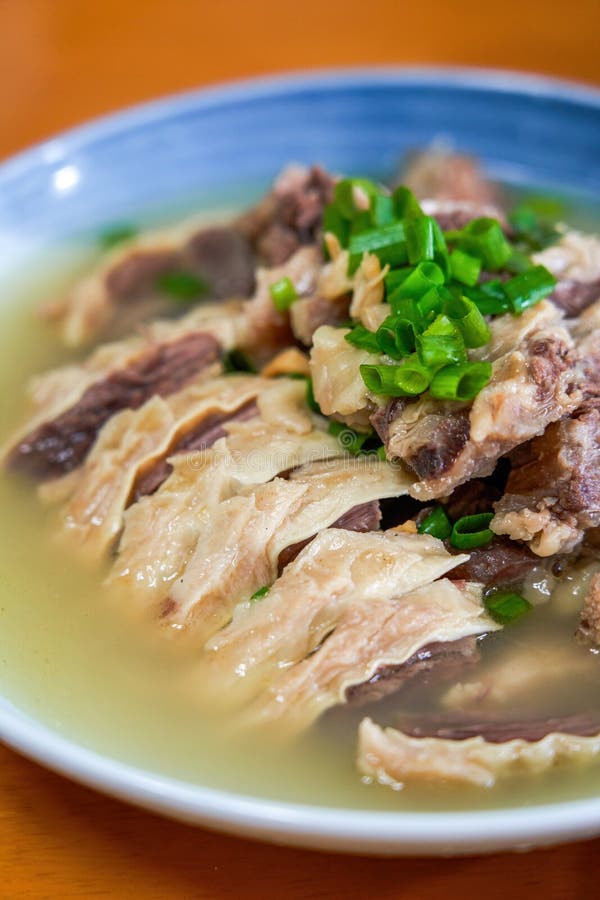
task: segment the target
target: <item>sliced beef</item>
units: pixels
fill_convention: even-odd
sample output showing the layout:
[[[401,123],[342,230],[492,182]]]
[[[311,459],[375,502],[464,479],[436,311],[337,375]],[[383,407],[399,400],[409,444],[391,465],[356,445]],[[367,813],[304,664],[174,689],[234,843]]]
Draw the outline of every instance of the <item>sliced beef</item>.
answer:
[[[552,731],[537,741],[527,741],[517,738],[494,743],[479,735],[461,740],[455,740],[439,737],[415,737],[393,728],[383,729],[369,719],[363,719],[359,732],[358,768],[361,774],[385,784],[395,786],[410,782],[470,784],[483,788],[492,788],[498,779],[517,774],[540,774],[566,763],[588,764],[600,756],[600,736],[597,732],[589,736]]]
[[[378,530],[381,519],[380,506],[378,501],[370,501],[356,506],[346,512],[333,523],[330,527],[363,533]],[[304,548],[314,539],[314,535],[304,540],[292,544],[280,552],[278,560],[278,570],[280,575],[286,566],[296,558]]]
[[[251,297],[255,286],[255,258],[252,246],[246,237],[233,227],[215,226],[200,230],[190,238],[182,251],[182,266],[196,274],[209,285],[209,295],[217,299],[224,299],[234,297]]]
[[[495,507],[495,517],[492,523],[493,530],[500,534],[508,534],[511,538],[528,541],[535,552],[543,556],[572,550],[581,540],[586,529],[600,526],[600,398],[590,398],[571,416],[550,425],[543,434],[530,442],[515,455],[505,494]]]
[[[346,689],[345,699],[348,704],[358,706],[378,701],[402,688],[406,682],[418,676],[420,680],[426,679],[431,673],[436,680],[442,681],[453,677],[465,668],[478,662],[480,658],[477,640],[473,635],[455,641],[447,642],[435,642],[425,646],[412,655],[407,661],[399,665],[383,665],[365,682],[353,685]]]
[[[344,324],[349,320],[350,312],[350,295],[345,295],[330,299],[316,295],[297,300],[290,309],[290,316],[293,335],[306,346],[311,346],[313,333],[322,325],[328,325],[336,327]]]
[[[469,550],[470,557],[468,561],[461,564],[454,571],[453,577],[481,583],[487,587],[508,586],[513,586],[521,583],[536,563],[537,558],[525,544],[500,537],[496,537],[487,545]]]
[[[334,179],[319,166],[308,168],[293,166],[284,171],[277,180],[271,192],[256,206],[236,220],[235,227],[250,240],[260,261],[265,265],[276,266],[283,264],[301,245],[313,243],[319,239],[324,206],[333,199]]]
[[[106,271],[105,282],[108,293],[117,301],[134,299],[146,293],[155,291],[157,282],[160,276],[175,271],[178,267],[178,254],[176,250],[169,248],[162,249],[158,247],[145,249],[135,249]]]
[[[145,351],[141,357],[123,369],[113,372],[89,387],[75,404],[52,420],[39,426],[16,445],[7,458],[7,466],[40,481],[60,477],[80,465],[86,457],[103,425],[116,413],[125,409],[137,409],[153,395],[167,396],[179,390],[202,369],[219,360],[221,352],[218,342],[210,334],[197,332],[189,334],[169,343],[164,343]]]
[[[584,713],[566,714],[562,716],[528,720],[509,720],[475,717],[462,713],[459,718],[456,714],[441,714],[421,716],[417,719],[401,715],[398,725],[402,732],[413,737],[422,738],[430,737],[458,741],[480,736],[490,743],[499,743],[519,739],[529,742],[536,742],[553,733],[569,734],[583,736],[592,736],[600,733],[600,711],[595,710]]]
[[[489,478],[485,479],[477,478],[458,486],[444,503],[445,509],[451,521],[455,521],[465,516],[489,512],[492,510],[492,506],[502,495],[502,489],[500,485],[503,481],[501,472],[498,472],[498,479]]]
[[[596,279],[590,282],[579,281],[572,279],[567,279],[559,281],[551,297],[554,303],[564,310],[568,317],[577,316],[586,308],[600,297],[600,279]]]
[[[206,417],[194,428],[182,435],[169,450],[166,455],[140,474],[135,483],[133,493],[132,502],[137,502],[140,498],[154,493],[172,473],[173,467],[167,458],[183,453],[207,449],[211,447],[221,438],[227,436],[226,424],[233,421],[244,421],[257,415],[258,409],[256,402],[251,400],[232,413],[215,413]]]
[[[400,180],[414,191],[418,198],[466,202],[481,206],[500,206],[498,189],[486,178],[478,161],[474,158],[464,154],[454,153],[434,148],[413,154],[401,175]]]

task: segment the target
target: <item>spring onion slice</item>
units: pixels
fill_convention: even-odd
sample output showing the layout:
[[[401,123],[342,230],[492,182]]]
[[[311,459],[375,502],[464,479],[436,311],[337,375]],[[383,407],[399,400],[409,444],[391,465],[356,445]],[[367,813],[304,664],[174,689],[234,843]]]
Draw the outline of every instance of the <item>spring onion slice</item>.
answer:
[[[263,598],[268,593],[270,589],[270,585],[265,585],[260,588],[252,594],[250,598],[250,602],[254,602]]]
[[[423,366],[415,356],[411,356],[401,365],[368,365],[364,364],[360,366],[361,375],[366,386],[372,393],[385,396],[415,396],[425,392],[431,380],[431,372]]]
[[[312,378],[307,376],[306,381],[306,402],[309,408],[314,412],[318,414],[322,414],[320,407],[315,398]]]
[[[379,227],[391,224],[395,221],[394,201],[392,197],[378,192],[372,201],[372,221],[375,226]]]
[[[432,261],[434,258],[435,246],[433,218],[428,216],[417,216],[419,217],[410,218],[405,221],[405,227],[407,250],[409,262],[414,265],[424,261]]]
[[[353,455],[358,455],[366,441],[372,437],[372,432],[361,433],[357,432],[344,423],[334,420],[330,420],[328,427],[328,433],[337,438],[338,442],[342,448]]]
[[[233,348],[225,353],[222,363],[224,373],[229,374],[239,372],[257,373],[257,369],[244,352],[238,348]]]
[[[453,365],[444,367],[433,376],[430,386],[430,392],[432,396],[438,399],[466,402],[472,400],[489,381],[491,377],[492,369],[491,362],[468,362],[462,365]]]
[[[378,351],[385,353],[393,359],[402,359],[414,352],[416,344],[416,329],[413,321],[394,315],[386,318],[376,332],[376,339]]]
[[[465,344],[459,331],[450,319],[444,315],[438,315],[432,324],[427,328],[423,334],[416,336],[416,347],[419,360],[424,366],[434,371],[447,366],[466,363],[466,355]]]
[[[504,286],[500,280],[494,280],[480,284],[473,288],[464,287],[463,292],[467,297],[475,302],[482,315],[497,315],[502,314],[511,310],[511,304],[504,291]]]
[[[406,247],[404,226],[402,222],[395,222],[389,225],[364,231],[350,236],[348,247],[350,256],[349,265],[349,273],[353,274],[359,266],[364,254],[368,252],[377,255],[382,265],[389,264],[393,266],[401,265],[408,260]]]
[[[532,604],[522,596],[514,592],[507,590],[499,590],[491,593],[484,597],[484,604],[490,614],[495,620],[501,624],[508,624],[520,618],[532,608]]]
[[[353,327],[344,337],[347,342],[356,347],[374,353],[379,353],[381,348],[375,333],[367,329],[364,325],[358,324]]]
[[[494,513],[481,513],[479,514],[464,516],[455,522],[450,537],[450,543],[456,548],[466,550],[485,545],[493,539],[494,534],[488,526],[493,518]]]
[[[385,288],[388,295],[394,292],[397,287],[410,275],[413,270],[412,267],[407,266],[390,270],[384,279]]]
[[[279,312],[286,312],[298,297],[294,284],[287,275],[270,285],[269,289],[272,300],[275,307]]]
[[[469,286],[476,286],[481,270],[481,259],[470,255],[459,249],[455,249],[449,256],[450,273],[453,279]]]
[[[350,178],[339,181],[336,185],[334,191],[334,203],[341,215],[345,218],[351,220],[358,214],[365,211],[361,205],[357,205],[356,200],[359,192],[365,195],[368,205],[368,209],[370,209],[374,198],[379,192],[377,185],[368,179],[360,178]]]
[[[542,265],[537,265],[514,277],[504,284],[504,291],[510,303],[515,314],[519,314],[550,294],[556,285],[556,281],[553,275]]]
[[[418,527],[418,532],[422,534],[429,534],[441,540],[444,540],[450,537],[452,530],[452,525],[443,507],[438,505],[424,518]]]
[[[482,314],[474,302],[463,296],[450,298],[446,303],[446,313],[461,332],[465,345],[470,348],[481,347],[488,343],[491,337],[490,330]]]
[[[392,197],[395,213],[397,217],[403,219],[418,216],[423,216],[423,212],[417,200],[412,192],[406,187],[401,185],[393,191]]]
[[[440,288],[432,288],[416,301],[416,308],[422,320],[425,324],[429,324],[443,311],[444,301]]]
[[[440,267],[432,262],[423,262],[418,264],[394,291],[387,298],[394,311],[400,312],[398,301],[404,298],[417,299],[423,296],[433,287],[444,285],[444,274]]]
[[[157,278],[157,285],[158,289],[168,294],[174,299],[181,302],[189,302],[197,299],[209,292],[209,286],[207,282],[190,273],[184,272],[173,272],[171,273],[165,273]]]
[[[342,247],[347,246],[350,232],[350,224],[348,220],[344,218],[338,209],[334,204],[330,204],[325,207],[323,215],[323,234],[330,233],[334,234]],[[324,246],[327,259],[329,255],[326,245]]]
[[[479,258],[486,269],[490,271],[495,271],[502,268],[512,254],[512,249],[498,221],[493,218],[476,218],[470,222],[460,231],[455,239],[456,246],[468,254]]]

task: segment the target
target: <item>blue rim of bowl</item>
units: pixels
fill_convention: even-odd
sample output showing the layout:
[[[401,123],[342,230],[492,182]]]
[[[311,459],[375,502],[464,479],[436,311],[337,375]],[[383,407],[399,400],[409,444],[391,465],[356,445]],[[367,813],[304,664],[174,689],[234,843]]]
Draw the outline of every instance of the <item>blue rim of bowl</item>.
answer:
[[[531,806],[456,812],[390,812],[314,806],[270,800],[197,785],[149,772],[93,751],[65,737],[20,711],[16,706],[0,696],[0,740],[35,761],[82,784],[156,812],[182,820],[236,834],[304,846],[378,853],[410,852],[423,854],[472,852],[477,850],[524,849],[564,840],[588,837],[600,833],[600,797]],[[383,66],[326,69],[255,78],[175,94],[107,115],[59,134],[0,163],[0,188],[32,166],[58,161],[65,152],[193,107],[204,109],[314,88],[333,90],[340,84],[361,86],[427,84],[560,99],[600,109],[600,90],[577,82],[502,70],[454,67],[405,67]]]

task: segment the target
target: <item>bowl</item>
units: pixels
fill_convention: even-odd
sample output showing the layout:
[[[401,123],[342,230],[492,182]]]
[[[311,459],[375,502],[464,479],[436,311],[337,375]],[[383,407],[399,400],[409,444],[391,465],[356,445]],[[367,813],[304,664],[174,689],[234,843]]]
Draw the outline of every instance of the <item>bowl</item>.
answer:
[[[280,168],[289,161],[319,162],[336,171],[391,176],[403,152],[438,139],[482,158],[490,174],[513,187],[565,192],[586,205],[600,205],[600,171],[596,163],[600,137],[600,91],[568,83],[502,72],[429,68],[340,70],[262,79],[189,93],[133,108],[60,135],[4,163],[0,168],[0,277],[4,278],[53,245],[134,215],[149,216],[163,208],[208,207],[248,201],[259,195]],[[453,812],[381,812],[329,808],[271,801],[177,780],[110,758],[51,729],[4,698],[0,698],[0,737],[13,748],[64,775],[128,801],[183,821],[269,841],[340,851],[385,854],[455,854],[526,848],[600,834],[600,797],[519,808]]]

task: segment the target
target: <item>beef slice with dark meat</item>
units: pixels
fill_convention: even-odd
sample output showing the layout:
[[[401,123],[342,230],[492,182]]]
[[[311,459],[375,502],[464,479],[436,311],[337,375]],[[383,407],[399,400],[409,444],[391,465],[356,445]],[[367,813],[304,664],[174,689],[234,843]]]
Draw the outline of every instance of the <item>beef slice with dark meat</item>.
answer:
[[[312,338],[315,331],[322,325],[329,325],[335,327],[343,325],[349,320],[351,295],[344,295],[336,298],[328,299],[317,295],[301,298],[293,303],[290,309],[290,317],[292,330],[295,337],[308,347],[312,345]]]
[[[423,647],[401,665],[391,665],[381,666],[369,680],[360,684],[350,686],[346,691],[346,702],[355,707],[378,701],[401,689],[409,681],[418,676],[420,685],[431,677],[436,680],[444,681],[453,677],[466,667],[476,664],[481,659],[476,636],[469,636],[455,641],[431,643]]]
[[[179,268],[179,255],[176,249],[164,249],[150,248],[146,250],[140,249],[134,250],[123,258],[107,271],[105,278],[106,290],[117,301],[136,299],[145,294],[156,292],[157,283],[161,276],[174,272]]]
[[[302,245],[314,243],[319,240],[324,206],[333,199],[334,179],[318,165],[308,169],[301,167],[290,167],[280,175],[271,191],[255,206],[236,220],[235,227],[250,240],[260,263],[269,266],[282,265]]]
[[[221,347],[211,334],[194,332],[169,343],[160,344],[147,350],[136,360],[123,369],[113,372],[89,387],[75,404],[53,420],[40,425],[18,443],[6,459],[8,467],[41,481],[59,477],[73,470],[83,462],[103,425],[115,414],[125,409],[137,409],[154,395],[167,396],[181,389],[204,368],[217,361],[221,355]]]
[[[470,557],[468,561],[455,568],[452,573],[452,578],[483,583],[486,587],[513,586],[521,584],[534,565],[540,562],[525,544],[502,537],[495,537],[489,544],[469,550]],[[454,549],[449,546],[449,550]]]
[[[217,226],[200,230],[191,237],[183,250],[183,267],[188,269],[208,283],[210,295],[218,300],[235,297],[251,297],[255,286],[255,259],[252,247],[248,239],[234,228]]]
[[[458,741],[480,736],[490,743],[501,743],[516,739],[520,739],[530,742],[536,742],[553,733],[571,734],[583,737],[600,734],[600,711],[593,711],[527,720],[509,720],[475,717],[467,717],[462,712],[459,718],[453,714],[439,714],[416,717],[410,716],[401,716],[398,725],[402,732],[410,736],[419,738],[430,737]]]
[[[333,528],[338,528],[356,532],[362,532],[375,531],[379,529],[381,518],[380,506],[378,501],[365,502],[350,509],[328,527]],[[289,546],[280,552],[278,560],[279,575],[287,565],[295,559],[299,554],[313,539],[314,535],[309,538]]]
[[[157,490],[169,476],[173,468],[168,461],[168,457],[204,450],[210,448],[221,438],[227,435],[226,425],[233,421],[245,421],[252,418],[258,414],[258,408],[256,402],[252,400],[231,413],[214,413],[205,417],[193,428],[179,437],[169,449],[163,458],[156,461],[148,468],[140,473],[135,483],[131,502],[137,502],[141,497],[152,494]]]
[[[535,438],[515,453],[504,496],[496,503],[492,528],[498,533],[530,541],[534,549],[543,556],[572,550],[582,539],[586,529],[600,526],[600,398],[589,398],[571,416],[549,425],[542,435]]]
[[[589,282],[570,280],[559,281],[551,296],[552,301],[563,310],[568,317],[573,317],[578,315],[595,301],[600,298],[600,278]]]

